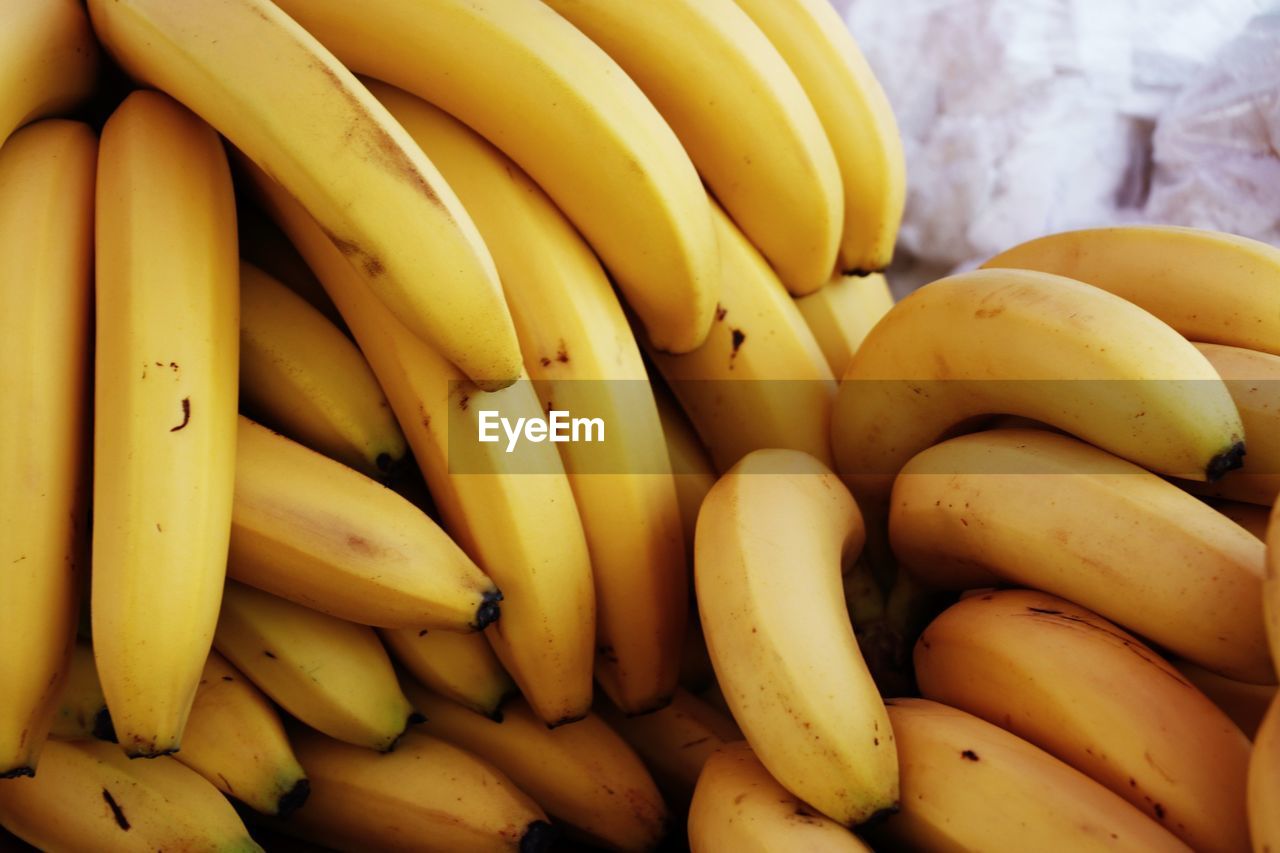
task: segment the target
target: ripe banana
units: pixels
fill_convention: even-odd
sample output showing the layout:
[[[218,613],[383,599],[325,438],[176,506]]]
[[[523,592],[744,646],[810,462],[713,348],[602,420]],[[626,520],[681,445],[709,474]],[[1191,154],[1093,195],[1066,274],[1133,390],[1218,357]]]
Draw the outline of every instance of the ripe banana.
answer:
[[[797,299],[796,304],[819,345],[834,375],[842,378],[850,361],[869,332],[893,306],[894,301],[884,274],[873,273],[865,276],[840,275],[816,293]]]
[[[235,582],[227,582],[215,639],[217,651],[285,710],[308,725],[332,737],[367,748],[386,751],[392,748],[415,713],[398,686],[392,665],[373,630],[328,616]]]
[[[1256,685],[1230,679],[1183,660],[1172,660],[1172,664],[1181,674],[1225,713],[1242,731],[1246,736],[1252,739],[1277,692],[1277,685]]]
[[[522,698],[505,705],[502,722],[495,722],[408,682],[405,687],[416,708],[428,718],[421,731],[454,744],[493,764],[551,815],[594,844],[600,844],[619,851],[651,851],[664,834],[667,813],[662,798],[642,762],[625,741],[596,715],[590,714],[574,724],[550,730]]]
[[[1133,225],[1062,232],[1023,243],[988,260],[983,266],[1037,270],[1072,277],[1110,291],[1152,313],[1190,339],[1247,348],[1280,355],[1280,249],[1261,242],[1230,234],[1177,226]]]
[[[481,630],[498,618],[501,593],[435,522],[395,492],[346,467],[241,416],[237,452],[237,468],[228,576],[324,613],[363,624],[384,627],[437,627],[456,631]]]
[[[452,853],[456,851],[541,853],[555,836],[542,810],[493,765],[462,749],[416,731],[408,731],[394,752],[382,754],[345,744],[299,726],[293,733],[294,744],[312,782],[313,794],[305,806],[279,827],[338,851],[418,851],[422,853]]]
[[[1137,466],[1067,436],[1036,430],[995,430],[954,438],[919,454],[904,467],[894,486],[889,522],[890,543],[902,566],[926,584],[940,589],[965,589],[1003,582],[1035,588],[1075,602],[1204,667],[1241,681],[1275,683],[1259,602],[1264,567],[1264,546],[1252,534],[1190,495]]]
[[[520,375],[519,350],[491,257],[464,208],[431,163],[343,64],[269,0],[90,0],[89,9],[98,38],[128,74],[177,98],[197,113],[294,195],[352,262],[364,282],[410,330],[428,340],[466,374],[487,389],[502,388]]]
[[[33,773],[49,730],[75,638],[78,605],[86,555],[88,478],[87,436],[91,321],[93,206],[96,140],[88,125],[49,119],[20,130],[0,147],[0,385],[6,392],[0,415],[0,648],[11,650],[0,661],[0,778]]]
[[[719,290],[717,247],[701,181],[678,139],[640,89],[606,53],[539,0],[500,0],[483,4],[464,0],[368,0],[356,5],[341,0],[280,0],[279,5],[355,71],[383,80],[424,98],[465,122],[510,156],[542,187],[594,247],[659,350],[684,353],[699,346],[708,333]]]
[[[477,410],[501,410],[507,418],[543,415],[531,383],[521,382],[499,394],[484,394],[427,345],[416,338],[375,300],[336,248],[299,205],[257,169],[248,168],[249,177],[269,211],[307,260],[345,317],[395,411],[451,536],[503,590],[502,619],[487,632],[502,662],[540,716],[553,725],[584,716],[591,704],[595,626],[591,568],[585,539],[573,495],[556,450],[549,443],[523,445],[520,454],[506,454],[498,445],[475,443]]]
[[[240,386],[242,403],[255,418],[276,427],[304,445],[375,478],[385,476],[399,464],[407,452],[404,436],[369,366],[353,343],[302,297],[252,264],[241,262]]]
[[[514,682],[502,666],[484,635],[477,633],[460,633],[438,630],[418,629],[392,629],[380,631],[381,638],[395,660],[432,691],[493,719],[500,719],[502,703],[517,692]]]
[[[869,835],[873,843],[886,849],[981,850],[997,853],[1023,853],[1030,850],[1125,851],[1148,853],[1155,851],[1190,851],[1181,841],[1112,792],[1037,747],[968,713],[923,699],[894,699],[886,702],[900,753],[902,781],[902,809]]]
[[[716,676],[734,717],[762,762],[784,787],[835,821],[852,827],[894,809],[898,802],[897,764],[893,738],[883,704],[857,646],[841,590],[842,567],[857,558],[865,539],[862,519],[854,500],[835,475],[810,456],[794,451],[764,450],[748,455],[718,481],[706,498],[699,516],[695,554],[695,577],[702,624]]]
[[[914,648],[915,674],[923,697],[969,712],[1009,731],[1071,765],[1125,799],[1198,851],[1235,851],[1248,849],[1248,829],[1244,805],[1250,743],[1237,726],[1175,669],[1137,639],[1089,611],[1054,596],[1028,590],[1014,590],[973,596],[947,609],[927,627]]]
[[[808,850],[830,853],[858,853],[871,849],[844,826],[811,810],[807,805],[784,788],[770,775],[745,742],[734,742],[715,749],[706,760],[698,777],[688,820],[688,837],[692,853],[717,853],[729,850],[739,853],[767,853],[771,851]]]
[[[83,641],[78,641],[73,648],[66,678],[61,688],[49,735],[55,738],[69,740],[96,738],[112,741],[116,739],[94,663],[92,646]]]
[[[705,495],[715,483],[717,475],[707,451],[679,405],[665,386],[655,381],[653,389],[674,481],[685,544],[686,556],[692,557],[697,516]]]
[[[239,321],[238,266],[235,211],[230,173],[219,135],[194,115],[161,93],[140,90],[127,97],[103,127],[97,180],[96,295],[97,312],[94,452],[92,628],[97,667],[118,737],[130,756],[149,756],[176,751],[213,634],[226,563],[235,469]]]
[[[733,0],[651,0],[642,9],[612,0],[544,0],[604,50],[631,76],[671,127],[714,196],[768,261],[792,295],[803,295],[818,290],[831,278],[843,224],[843,189],[837,162],[823,125],[795,74],[763,31]]]
[[[543,407],[601,419],[609,428],[604,444],[573,442],[558,445],[583,525],[595,583],[596,617],[596,678],[610,698],[627,713],[644,713],[666,704],[676,686],[681,640],[688,610],[688,576],[680,528],[680,513],[658,415],[641,355],[611,284],[588,246],[550,200],[513,162],[466,126],[421,99],[384,84],[370,83],[370,88],[439,167],[466,206],[489,245],[506,290],[528,374]]]
[[[203,850],[238,853],[262,850],[249,835],[230,803],[207,781],[172,757],[160,756],[148,761],[130,760],[119,745],[98,741],[48,742],[36,778],[0,781],[0,825],[44,851],[120,851]]]
[[[670,355],[650,349],[649,354],[709,450],[718,469],[725,471],[750,451],[767,448],[790,448],[808,453],[830,464],[830,414],[835,391],[834,379],[818,345],[798,309],[764,259],[719,207],[712,204],[721,251],[722,290],[711,332],[703,346],[685,355]]]
[[[1276,699],[1272,704],[1260,727],[1254,743],[1248,778],[1247,803],[1250,832],[1254,853],[1268,853],[1280,848],[1280,811],[1275,807],[1280,800],[1280,699]]]
[[[95,88],[100,64],[100,52],[82,4],[76,0],[1,0],[0,18],[5,24],[0,30],[0,146],[18,128],[37,118],[65,112],[87,98]]]

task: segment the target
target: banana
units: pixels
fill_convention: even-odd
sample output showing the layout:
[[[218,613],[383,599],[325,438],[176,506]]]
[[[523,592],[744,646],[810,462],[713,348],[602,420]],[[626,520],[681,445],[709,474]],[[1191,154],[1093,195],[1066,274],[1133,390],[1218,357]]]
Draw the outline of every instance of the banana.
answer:
[[[766,769],[788,790],[830,818],[851,827],[893,810],[898,805],[898,776],[893,737],[883,705],[858,648],[841,591],[842,567],[857,558],[865,539],[862,519],[854,500],[835,475],[810,456],[795,451],[765,450],[750,454],[726,473],[709,493],[699,515],[695,556],[695,576],[701,621],[719,685],[734,717]]]
[[[792,295],[812,293],[827,283],[835,266],[844,213],[843,186],[835,156],[818,115],[793,71],[766,35],[733,0],[652,0],[639,15],[634,7],[609,0],[543,0],[608,53],[637,84],[669,124],[714,196],[768,261]]]
[[[816,813],[782,786],[770,775],[745,742],[736,742],[718,747],[707,758],[698,777],[688,820],[688,837],[692,853],[717,853],[728,849],[739,853],[766,853],[789,850],[828,851],[832,853],[860,853],[871,850],[859,838],[837,822]]]
[[[490,718],[500,719],[502,703],[517,692],[514,682],[498,660],[484,635],[477,633],[466,634],[446,631],[422,629],[394,629],[380,631],[381,638],[394,659],[431,690]]]
[[[215,639],[216,648],[230,663],[286,711],[308,725],[332,737],[371,749],[389,751],[416,714],[398,686],[392,665],[373,630],[328,616],[235,582],[227,582]]]
[[[33,773],[50,726],[75,641],[78,604],[87,548],[89,354],[91,350],[92,245],[96,140],[88,125],[47,119],[20,130],[0,147],[0,385],[6,392],[0,412],[0,647],[13,651],[0,660],[0,778]]]
[[[619,851],[651,851],[664,834],[667,812],[662,797],[640,759],[624,740],[597,716],[592,713],[572,725],[549,729],[522,698],[505,705],[502,722],[496,722],[411,684],[404,685],[414,704],[427,718],[420,730],[461,747],[494,765],[552,816],[591,842]]]
[[[36,778],[0,781],[0,824],[24,840],[45,851],[81,851],[88,853],[148,853],[158,850],[206,850],[221,853],[245,853],[262,850],[249,835],[230,803],[207,781],[172,757],[160,756],[148,761],[130,760],[119,746],[99,741],[48,742]]]
[[[1250,832],[1254,853],[1268,853],[1280,848],[1280,811],[1275,807],[1280,800],[1280,698],[1272,702],[1271,707],[1261,724],[1255,741],[1249,769],[1247,799]]]
[[[395,492],[349,468],[242,417],[239,423],[235,492],[228,570],[228,576],[311,608],[350,621],[382,627],[438,627],[455,631],[481,630],[498,618],[501,593],[435,522]]]
[[[1176,226],[1132,225],[1065,232],[1038,238],[1011,248],[987,261],[983,266],[1035,270],[1072,277],[1109,291],[1147,310],[1191,340],[1241,347],[1280,355],[1280,248],[1232,234]]]
[[[1273,507],[1266,537],[1266,556],[1265,577],[1262,590],[1263,616],[1272,658],[1280,674],[1280,522],[1277,522],[1277,509]]]
[[[650,355],[709,450],[717,468],[725,471],[750,451],[767,448],[788,448],[803,451],[830,464],[830,412],[835,393],[833,376],[818,345],[798,309],[764,259],[718,206],[712,204],[721,251],[722,291],[711,333],[701,348],[684,355],[664,354],[650,347]]]
[[[221,791],[263,814],[284,816],[297,809],[308,798],[309,782],[291,747],[283,725],[274,707],[260,691],[215,651],[211,651],[202,676],[177,759],[200,774]]]
[[[903,568],[928,585],[944,589],[963,589],[1003,582],[1035,588],[1075,602],[1189,660],[1228,677],[1258,683],[1275,683],[1259,605],[1265,548],[1252,534],[1190,495],[1137,466],[1074,439],[1040,430],[997,430],[953,438],[918,455],[904,467],[895,484],[889,521],[889,540]]]
[[[407,451],[406,441],[370,368],[354,344],[301,296],[253,265],[241,262],[240,386],[242,403],[256,418],[281,430],[299,442],[373,478],[385,477],[401,462]]]
[[[89,10],[97,36],[120,65],[135,79],[168,93],[190,107],[294,195],[349,258],[367,286],[411,331],[427,340],[480,386],[493,390],[511,384],[520,374],[520,352],[491,257],[464,208],[435,168],[344,65],[270,0],[180,0],[91,0]]]
[[[842,378],[850,361],[869,332],[894,305],[893,297],[883,273],[874,273],[864,276],[840,275],[816,293],[797,299],[796,303],[808,327],[817,341],[834,375]]]
[[[92,647],[87,642],[79,641],[74,646],[66,678],[62,686],[49,735],[64,740],[97,738],[112,741],[116,740],[113,728],[95,666]]]
[[[558,445],[581,518],[595,579],[596,631],[595,677],[611,699],[627,713],[645,713],[668,702],[677,682],[681,640],[688,610],[688,576],[680,527],[680,513],[658,414],[642,359],[615,293],[591,250],[546,195],[504,155],[464,125],[421,99],[381,83],[369,86],[442,171],[472,215],[490,247],[506,291],[528,373],[543,407],[601,419],[609,430],[604,444],[573,442]]]
[[[541,717],[550,724],[570,722],[587,713],[591,703],[595,624],[591,567],[581,521],[557,451],[549,444],[524,444],[519,454],[507,454],[498,444],[476,443],[478,410],[500,410],[505,417],[541,417],[544,413],[529,382],[520,382],[499,394],[484,394],[427,345],[415,337],[375,300],[345,259],[301,207],[257,169],[248,168],[249,177],[269,211],[308,261],[345,317],[395,411],[451,536],[503,590],[502,618],[487,633],[501,661]],[[449,436],[452,429],[467,437]]]
[[[653,389],[674,481],[687,555],[692,556],[697,516],[705,495],[715,483],[717,475],[707,451],[683,412],[667,388],[659,382],[653,382]]]
[[[890,849],[969,850],[1016,853],[1033,850],[1108,851],[1190,851],[1185,844],[1120,797],[1054,757],[1014,735],[965,712],[923,699],[895,699],[886,701],[900,755],[902,778],[902,809],[870,834],[872,843]]]
[[[1254,738],[1263,717],[1277,692],[1277,685],[1257,685],[1226,678],[1189,662],[1175,659],[1171,662],[1186,680],[1190,682],[1216,705],[1250,738]]]
[[[76,0],[3,0],[0,4],[0,18],[5,22],[0,31],[0,146],[17,129],[35,119],[65,112],[87,99],[96,86],[100,62],[100,52],[82,4]]]
[[[97,182],[96,289],[97,312],[94,450],[92,628],[97,667],[117,734],[129,755],[148,756],[176,751],[213,634],[226,563],[234,484],[238,361],[238,263],[235,212],[230,173],[219,136],[193,114],[161,93],[140,90],[128,96],[107,121],[102,133]]]
[[[905,159],[894,115],[888,100],[839,13],[825,0],[737,0],[787,61],[816,110],[835,153],[843,184],[844,214],[839,256],[840,269],[856,275],[883,270],[891,261],[907,193]]]
[[[927,627],[914,648],[915,674],[923,697],[972,713],[1021,737],[1072,766],[1125,799],[1198,851],[1235,851],[1248,849],[1248,829],[1244,806],[1250,741],[1222,711],[1147,646],[1102,618],[1057,597],[1029,590],[1013,590],[973,596],[947,609]]]
[[[408,731],[394,752],[382,754],[355,747],[299,727],[293,732],[293,742],[312,782],[313,795],[303,807],[279,827],[338,851],[419,851],[423,853],[451,853],[455,851],[539,853],[547,848],[554,835],[543,811],[493,765],[462,749],[416,731]]]

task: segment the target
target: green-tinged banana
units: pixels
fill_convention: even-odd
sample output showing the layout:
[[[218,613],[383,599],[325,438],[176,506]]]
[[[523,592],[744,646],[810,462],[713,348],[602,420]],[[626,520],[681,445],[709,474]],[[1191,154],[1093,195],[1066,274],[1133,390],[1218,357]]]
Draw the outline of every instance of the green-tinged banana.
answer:
[[[654,382],[654,393],[675,485],[687,557],[692,557],[697,516],[705,495],[715,483],[717,476],[709,455],[690,422],[668,389],[660,383]]]
[[[95,666],[92,647],[86,642],[78,641],[73,649],[67,675],[59,695],[50,733],[52,737],[68,740],[96,738],[112,741],[116,740],[113,728]]]
[[[816,110],[832,146],[843,182],[844,222],[839,254],[840,270],[864,274],[885,269],[892,257],[906,198],[905,159],[896,121],[888,100],[839,13],[825,0],[736,0],[774,44],[794,72]]]
[[[500,393],[484,393],[394,318],[367,290],[348,262],[301,207],[256,168],[248,174],[268,210],[298,248],[341,310],[393,407],[450,534],[503,591],[502,619],[486,632],[505,667],[542,718],[553,725],[584,716],[591,704],[595,625],[590,557],[573,494],[554,444],[525,442],[518,453],[507,454],[501,444],[476,442],[479,410],[499,411],[508,418],[545,416],[530,382],[520,382]]]
[[[6,398],[0,413],[0,633],[0,685],[0,778],[33,773],[54,716],[73,646],[87,547],[89,384],[90,375],[94,188],[97,142],[88,125],[48,119],[22,129],[0,147],[0,383]]]
[[[1054,596],[1028,590],[1010,590],[971,597],[950,607],[930,624],[915,646],[914,662],[917,681],[923,697],[972,713],[1045,750],[1121,796],[1198,851],[1247,851],[1248,829],[1244,805],[1250,741],[1228,717],[1163,659],[1134,637],[1091,612]]]
[[[1264,570],[1264,544],[1239,525],[1175,486],[1133,464],[1070,437],[1039,430],[996,430],[957,437],[920,453],[903,468],[894,486],[889,521],[890,543],[903,568],[928,585],[943,589],[965,589],[1003,582],[1042,590],[1084,606],[1182,657],[1229,677],[1260,683],[1275,683],[1259,601]]]
[[[150,853],[157,850],[215,851],[219,853],[248,853],[262,849],[253,841],[230,803],[210,783],[169,755],[144,761],[131,760],[117,744],[88,740],[71,742],[49,741],[36,778],[0,781],[0,825],[45,852],[76,851],[80,853]]]
[[[857,645],[841,589],[842,568],[857,558],[866,538],[862,518],[852,497],[835,475],[810,456],[792,450],[761,450],[747,456],[723,476],[707,496],[699,516],[695,552],[695,578],[702,625],[717,679],[734,717],[762,762],[784,787],[835,821],[851,827],[891,811],[898,805],[898,772],[893,736],[884,707]]]
[[[1251,684],[1224,677],[1184,660],[1170,661],[1180,673],[1225,713],[1249,738],[1253,738],[1266,712],[1277,692],[1277,686]]]
[[[593,713],[570,725],[549,729],[522,698],[504,705],[501,723],[493,721],[409,683],[404,686],[415,707],[428,718],[420,730],[470,751],[494,765],[539,804],[551,816],[591,842],[619,851],[651,851],[664,834],[667,812],[662,797],[641,760],[618,734]]]
[[[3,0],[0,4],[0,18],[5,22],[0,31],[0,146],[18,128],[37,118],[59,114],[76,106],[90,95],[95,87],[100,66],[100,52],[83,6],[78,0]]]
[[[266,695],[299,720],[331,737],[371,749],[390,751],[415,714],[399,686],[391,663],[374,630],[329,616],[235,582],[227,582],[215,642],[218,651]]]
[[[228,576],[311,608],[350,621],[382,627],[438,627],[454,631],[481,630],[498,618],[501,593],[435,522],[395,492],[352,469],[241,417],[239,424],[234,508],[228,568]]]
[[[1108,789],[1030,743],[971,714],[925,699],[893,699],[886,702],[899,750],[902,781],[902,809],[869,834],[872,843],[885,849],[924,849],[938,851],[985,850],[994,853],[1021,853],[1032,850],[1123,851],[1142,853],[1191,850],[1175,836]]]
[[[688,823],[689,844],[693,853],[717,853],[730,850],[740,853],[764,853],[807,850],[829,853],[864,853],[871,849],[847,828],[813,810],[774,779],[745,742],[735,742],[718,747],[706,758],[696,782]]]
[[[503,667],[483,634],[421,629],[382,630],[380,634],[392,657],[419,681],[435,692],[489,717],[500,718],[502,703],[517,692],[514,682]]]
[[[102,133],[97,180],[95,418],[91,617],[97,668],[119,740],[130,755],[156,755],[176,750],[212,639],[225,572],[235,473],[239,321],[238,257],[233,189],[222,142],[212,128],[167,96],[150,90],[130,94],[106,122]]]
[[[393,753],[378,753],[337,741],[298,726],[293,732],[293,743],[311,781],[312,794],[307,803],[279,827],[337,851],[416,851],[420,853],[452,853],[456,851],[542,853],[555,836],[541,808],[494,766],[462,748],[416,731],[408,731]]]
[[[1270,853],[1280,848],[1280,809],[1276,808],[1280,800],[1280,697],[1272,702],[1271,707],[1261,724],[1255,739],[1248,775],[1247,805],[1251,839],[1254,853]]]
[[[710,452],[717,468],[723,472],[754,449],[789,448],[806,452],[828,465],[831,461],[830,416],[836,387],[824,356],[797,307],[766,262],[718,206],[712,205],[721,249],[722,290],[714,324],[704,345],[682,356],[650,351],[650,355]]]
[[[504,388],[520,375],[519,350],[491,257],[464,208],[428,159],[342,63],[271,0],[90,0],[89,11],[98,37],[117,62],[137,80],[166,92],[190,107],[294,195],[350,260],[362,280],[412,332],[432,342],[446,358],[487,389]]]
[[[816,293],[797,299],[796,304],[819,345],[834,375],[842,378],[850,361],[869,332],[894,305],[894,299],[883,274],[873,273],[865,276],[840,275]]]
[[[386,476],[407,453],[406,441],[372,372],[354,344],[320,312],[299,295],[252,264],[241,263],[240,393],[244,405],[256,418],[280,430],[301,443],[373,478]]]

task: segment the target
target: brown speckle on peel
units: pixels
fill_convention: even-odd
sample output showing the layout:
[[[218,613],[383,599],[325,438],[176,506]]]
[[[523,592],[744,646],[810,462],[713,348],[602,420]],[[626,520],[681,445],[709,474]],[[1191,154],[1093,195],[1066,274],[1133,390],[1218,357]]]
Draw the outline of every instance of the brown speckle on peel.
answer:
[[[723,307],[720,303],[717,303],[714,316],[716,321],[723,321],[727,313],[727,309]]]
[[[418,633],[418,637],[424,637],[428,635],[429,631],[428,629],[421,629]]]
[[[549,367],[553,361],[549,358],[544,356],[539,359],[540,364],[544,367]]]
[[[746,338],[746,334],[740,329],[735,328],[731,330],[731,347],[732,345],[731,359],[735,358]]]
[[[176,426],[172,427],[169,431],[174,432],[180,431],[186,427],[190,420],[191,410],[190,397],[184,397],[181,402],[182,416],[182,421]]]
[[[977,762],[980,760],[977,754],[972,750],[966,749],[961,752],[962,759],[970,761]]]
[[[459,399],[459,406],[462,411],[467,411],[469,406],[470,396],[467,394],[462,394]]]
[[[273,659],[277,659],[277,657],[274,653],[269,650],[264,650],[264,655],[269,658]]]
[[[1154,803],[1153,808],[1155,815],[1158,819],[1163,820],[1166,814],[1163,806],[1159,803]]]
[[[103,788],[102,793],[103,799],[109,808],[116,823],[119,828],[124,831],[130,830],[131,826],[122,809],[118,804],[108,789]]]
[[[224,682],[232,682],[235,680],[234,677],[230,676],[222,676],[221,679]]]
[[[564,340],[561,340],[556,355],[556,360],[561,363],[568,363],[570,360],[567,350],[567,346]]]

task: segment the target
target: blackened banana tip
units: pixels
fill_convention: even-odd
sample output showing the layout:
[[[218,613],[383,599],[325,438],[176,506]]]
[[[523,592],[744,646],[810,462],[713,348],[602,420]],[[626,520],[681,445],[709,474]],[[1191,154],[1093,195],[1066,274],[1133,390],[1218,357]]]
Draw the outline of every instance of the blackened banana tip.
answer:
[[[308,778],[301,778],[278,800],[276,815],[281,818],[286,817],[296,811],[306,802],[310,792],[310,784]]]
[[[477,610],[473,627],[477,630],[482,630],[497,621],[500,615],[500,608],[499,604],[503,599],[502,593],[497,589],[483,593],[481,604]]]
[[[18,766],[0,773],[0,779],[12,779],[24,777],[35,777],[35,770],[29,766]]]
[[[1244,464],[1244,457],[1246,453],[1244,441],[1237,441],[1226,450],[1213,457],[1206,468],[1206,477],[1209,482],[1214,482],[1218,480],[1228,472],[1242,468]]]
[[[534,821],[529,824],[520,840],[519,853],[542,853],[550,848],[557,839],[559,834],[553,825],[545,821]]]

